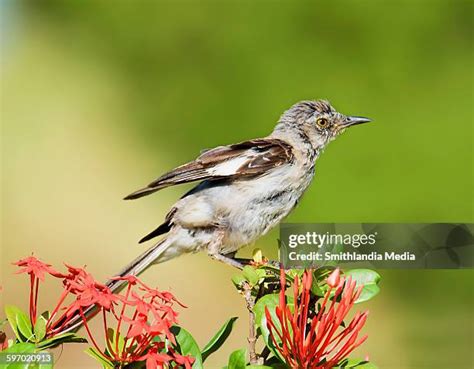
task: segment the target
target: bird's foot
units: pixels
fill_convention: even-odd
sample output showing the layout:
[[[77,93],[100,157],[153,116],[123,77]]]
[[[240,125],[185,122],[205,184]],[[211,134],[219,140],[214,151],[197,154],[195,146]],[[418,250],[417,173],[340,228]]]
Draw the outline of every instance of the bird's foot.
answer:
[[[223,254],[209,254],[213,259],[218,260],[224,263],[234,267],[242,270],[246,265],[254,266],[258,266],[262,265],[267,264],[276,268],[281,268],[279,261],[267,260],[263,264],[257,263],[252,259],[244,258],[235,258],[232,256],[230,256],[234,254],[221,255]]]
[[[262,262],[258,262],[253,259],[245,258],[233,258],[234,260],[238,262],[244,266],[248,265],[256,267],[267,265],[277,268],[281,268],[280,262],[275,260],[270,260],[265,258]]]

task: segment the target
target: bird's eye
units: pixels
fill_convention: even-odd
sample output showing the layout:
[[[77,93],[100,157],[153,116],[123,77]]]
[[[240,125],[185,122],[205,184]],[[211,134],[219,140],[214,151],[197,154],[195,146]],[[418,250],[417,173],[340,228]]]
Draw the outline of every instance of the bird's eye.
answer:
[[[325,128],[327,127],[329,123],[327,119],[325,118],[318,118],[316,122],[317,125],[321,128]]]

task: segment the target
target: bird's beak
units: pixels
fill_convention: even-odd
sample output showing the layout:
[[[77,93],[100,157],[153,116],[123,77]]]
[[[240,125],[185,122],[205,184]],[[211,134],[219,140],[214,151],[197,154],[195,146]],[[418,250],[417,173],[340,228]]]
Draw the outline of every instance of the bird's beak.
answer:
[[[371,119],[365,117],[351,116],[347,116],[341,125],[345,128],[352,126],[369,122],[371,122]]]

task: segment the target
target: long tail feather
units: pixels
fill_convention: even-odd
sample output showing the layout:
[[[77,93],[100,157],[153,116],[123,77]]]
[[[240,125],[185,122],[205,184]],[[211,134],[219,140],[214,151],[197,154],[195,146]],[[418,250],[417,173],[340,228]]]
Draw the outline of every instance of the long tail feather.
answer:
[[[115,277],[121,277],[125,276],[130,275],[138,276],[159,259],[159,257],[166,249],[171,243],[165,237],[165,239],[156,244],[150,248],[140,255],[119,272]],[[125,281],[110,279],[106,284],[110,289],[113,292],[119,291]]]

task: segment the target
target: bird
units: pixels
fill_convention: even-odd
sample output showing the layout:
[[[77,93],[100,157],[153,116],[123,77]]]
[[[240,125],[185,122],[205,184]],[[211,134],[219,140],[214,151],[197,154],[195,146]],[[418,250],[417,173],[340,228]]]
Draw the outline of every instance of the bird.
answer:
[[[252,243],[282,221],[296,206],[314,178],[316,162],[327,145],[347,128],[372,121],[367,117],[345,115],[336,111],[327,100],[304,100],[293,105],[281,115],[272,132],[268,136],[205,150],[194,160],[184,164],[164,174],[144,187],[126,196],[124,200],[136,200],[168,187],[186,183],[197,182],[196,186],[186,193],[171,207],[162,224],[141,239],[140,243],[162,236],[160,240],[120,271],[116,276],[139,275],[151,265],[161,263],[181,255],[203,251],[213,258],[235,267],[242,268],[242,264],[233,257],[240,248]],[[115,278],[106,283],[113,292],[125,281]]]
[[[164,174],[146,186],[126,196],[125,200],[133,200],[150,195],[164,188],[185,183],[198,182],[196,186],[182,196],[171,208],[161,225],[141,239],[140,243],[162,236],[158,241],[105,283],[112,293],[118,292],[127,282],[127,276],[137,276],[152,265],[164,262],[184,254],[205,251],[213,258],[237,268],[244,267],[234,256],[239,249],[255,241],[277,225],[295,208],[314,177],[316,161],[328,144],[348,128],[357,125],[370,122],[369,118],[358,116],[348,116],[337,112],[327,100],[304,100],[293,105],[281,115],[272,132],[265,137],[205,150],[194,160],[184,164]],[[77,331],[83,323],[84,315],[88,319],[98,311],[94,304],[84,309],[83,316],[77,314],[61,329],[61,333]]]

